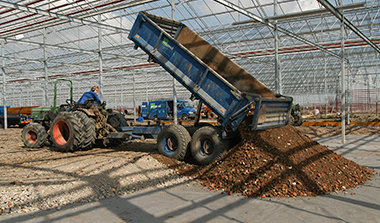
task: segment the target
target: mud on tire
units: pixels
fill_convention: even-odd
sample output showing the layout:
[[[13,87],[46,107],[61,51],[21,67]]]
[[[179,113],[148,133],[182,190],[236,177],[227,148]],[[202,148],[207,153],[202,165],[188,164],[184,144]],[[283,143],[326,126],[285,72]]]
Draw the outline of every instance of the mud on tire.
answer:
[[[50,133],[53,148],[60,151],[64,152],[80,150],[82,148],[82,144],[84,137],[83,129],[83,125],[79,117],[73,113],[69,112],[60,112],[51,124]]]

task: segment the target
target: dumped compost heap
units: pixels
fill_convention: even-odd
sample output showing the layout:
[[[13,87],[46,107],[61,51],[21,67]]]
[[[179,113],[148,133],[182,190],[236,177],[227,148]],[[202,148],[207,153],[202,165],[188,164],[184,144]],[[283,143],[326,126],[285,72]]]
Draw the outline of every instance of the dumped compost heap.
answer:
[[[231,195],[237,193],[250,197],[282,197],[305,196],[314,196],[351,188],[364,183],[368,180],[373,171],[357,164],[337,154],[326,147],[319,144],[292,126],[288,125],[284,127],[252,132],[249,125],[252,120],[244,120],[239,127],[242,137],[242,141],[228,152],[220,161],[206,166],[199,166],[181,163],[173,160],[169,161],[161,157],[161,161],[178,170],[180,174],[196,176],[203,186]]]

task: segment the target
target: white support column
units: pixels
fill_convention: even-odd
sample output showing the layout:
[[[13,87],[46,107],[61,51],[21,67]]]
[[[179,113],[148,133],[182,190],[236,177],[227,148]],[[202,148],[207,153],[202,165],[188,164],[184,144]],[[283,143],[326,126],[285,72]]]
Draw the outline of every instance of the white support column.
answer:
[[[136,106],[135,91],[135,72],[133,72],[133,110],[134,118],[134,122],[136,122]]]
[[[274,20],[274,24],[275,28],[274,27],[275,53],[275,77],[276,93],[278,94],[282,94],[282,78],[281,74],[279,57],[278,52],[279,42],[278,29],[277,20]],[[274,0],[274,15],[276,18],[277,14],[278,4],[277,0]]]
[[[376,89],[375,87],[376,93],[376,117],[378,117],[378,97],[379,87],[378,80],[379,82],[378,75],[379,77],[378,72],[378,53],[375,52],[376,56],[375,58],[376,60],[376,79],[375,83]]]
[[[2,63],[1,69],[2,73],[3,93],[2,91],[3,100],[4,118],[4,128],[6,131],[8,123],[7,122],[7,115],[6,98],[6,85],[5,68],[5,50],[4,41],[1,41],[2,51],[1,49]]]
[[[98,47],[99,53],[98,51],[99,57],[99,92],[99,96],[100,100],[104,101],[103,96],[103,72],[102,55],[102,29],[100,26],[98,29]],[[99,14],[98,17],[98,22],[101,23],[101,14]]]
[[[147,103],[149,99],[148,94],[148,78],[146,74],[144,75],[145,77],[145,88],[146,96],[145,100]]]
[[[342,13],[341,30],[341,107],[342,111],[341,118],[341,128],[342,140],[342,144],[345,144],[345,99],[346,101],[345,92],[346,88],[345,77],[345,59],[344,61],[345,55],[345,51],[344,46],[345,48],[344,27],[344,22],[343,10],[340,12]],[[341,0],[340,3],[341,6],[343,6],[343,4],[344,0]]]
[[[173,76],[173,118],[174,124],[177,124],[177,97],[176,84],[176,80]],[[174,21],[175,17],[175,0],[172,0],[171,3],[171,17]]]
[[[347,74],[348,72],[347,79],[347,87],[346,85],[347,91],[347,125],[351,124],[350,123],[350,98],[351,82],[350,78],[351,74],[351,68],[349,63],[348,65]]]
[[[47,41],[46,43],[47,37],[46,28],[44,28],[43,31],[43,44],[44,62],[43,60],[44,66],[44,72],[45,76],[44,85],[44,103],[43,101],[44,106],[48,107],[49,106],[48,93],[48,75],[47,54],[46,47]]]

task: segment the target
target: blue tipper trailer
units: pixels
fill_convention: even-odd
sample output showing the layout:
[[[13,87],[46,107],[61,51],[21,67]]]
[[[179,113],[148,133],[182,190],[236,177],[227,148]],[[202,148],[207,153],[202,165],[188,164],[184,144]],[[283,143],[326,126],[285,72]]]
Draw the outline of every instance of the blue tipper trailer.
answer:
[[[293,98],[274,94],[270,89],[252,76],[193,31],[180,22],[146,13],[141,11],[137,17],[128,37],[135,43],[135,49],[140,48],[149,55],[149,60],[157,63],[161,66],[192,93],[192,99],[197,99],[206,105],[218,115],[219,127],[215,127],[199,125],[197,117],[195,126],[200,126],[194,130],[178,130],[184,128],[179,126],[173,127],[168,126],[160,132],[157,141],[160,152],[172,158],[184,159],[189,142],[191,153],[199,164],[208,164],[220,158],[228,148],[228,136],[234,136],[242,120],[248,115],[254,115],[250,130],[261,130],[285,126],[289,117]],[[174,135],[174,131],[181,131],[182,135]],[[164,132],[172,127],[172,131]],[[185,145],[185,148],[178,148]],[[198,108],[198,117],[200,112]],[[189,132],[193,133],[191,137]]]

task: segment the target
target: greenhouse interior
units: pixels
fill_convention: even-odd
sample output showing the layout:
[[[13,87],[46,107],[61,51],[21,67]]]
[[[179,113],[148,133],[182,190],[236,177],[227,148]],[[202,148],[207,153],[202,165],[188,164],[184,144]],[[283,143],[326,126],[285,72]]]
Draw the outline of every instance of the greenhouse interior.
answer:
[[[157,63],[148,61],[148,56],[141,49],[136,50],[133,43],[128,37],[133,24],[140,11],[175,20],[184,24],[262,83],[278,94],[293,97],[293,103],[301,105],[305,109],[318,109],[322,113],[340,113],[345,106],[345,112],[377,112],[379,97],[379,55],[380,49],[377,45],[380,41],[379,1],[276,0],[240,0],[236,1],[218,0],[175,0],[171,1],[137,0],[128,1],[120,0],[1,0],[0,6],[1,77],[1,104],[13,107],[22,106],[53,106],[55,82],[59,79],[70,79],[73,85],[73,100],[78,100],[83,93],[90,90],[91,86],[99,86],[99,98],[106,102],[108,108],[133,110],[146,101],[177,99],[189,100],[192,94]],[[57,82],[57,104],[64,103],[70,97],[70,82]]]

